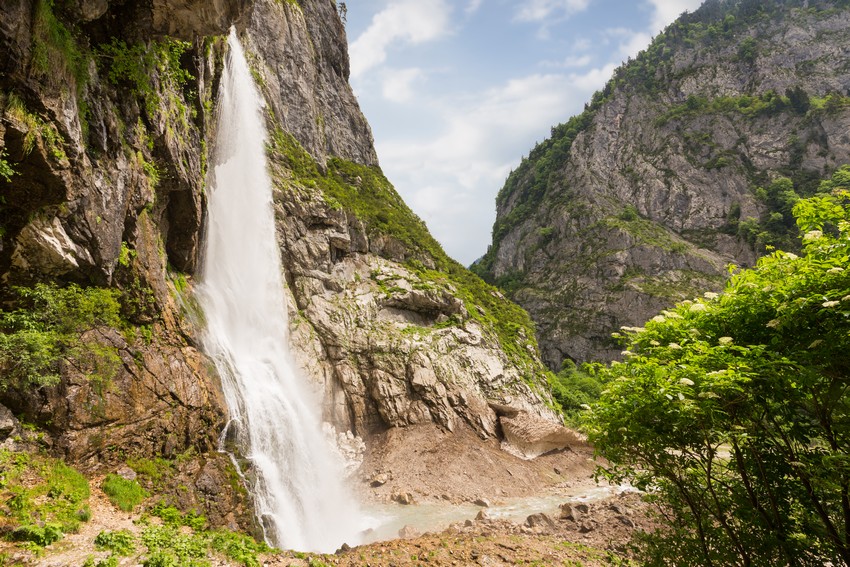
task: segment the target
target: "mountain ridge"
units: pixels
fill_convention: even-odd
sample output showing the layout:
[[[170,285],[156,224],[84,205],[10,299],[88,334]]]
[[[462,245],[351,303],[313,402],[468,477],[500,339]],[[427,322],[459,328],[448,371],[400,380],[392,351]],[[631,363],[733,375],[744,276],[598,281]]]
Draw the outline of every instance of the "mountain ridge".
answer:
[[[490,249],[472,268],[487,280],[499,284],[534,318],[545,362],[555,370],[567,359],[579,362],[617,359],[620,350],[610,335],[623,325],[638,325],[662,309],[705,290],[718,290],[724,283],[727,264],[751,265],[766,245],[793,245],[789,200],[813,192],[820,177],[850,159],[846,138],[848,69],[842,54],[848,13],[844,2],[710,2],[673,23],[637,58],[624,64],[581,114],[552,129],[552,137],[537,145],[509,177],[497,198],[497,215]]]

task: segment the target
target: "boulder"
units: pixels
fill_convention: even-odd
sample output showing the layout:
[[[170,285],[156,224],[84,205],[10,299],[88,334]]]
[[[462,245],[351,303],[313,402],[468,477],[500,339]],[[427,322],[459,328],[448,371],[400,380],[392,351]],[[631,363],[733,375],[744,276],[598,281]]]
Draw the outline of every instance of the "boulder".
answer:
[[[579,522],[589,510],[589,507],[585,504],[565,503],[560,506],[560,519],[566,520],[570,520],[575,522]]]
[[[19,430],[19,423],[10,410],[4,406],[0,404],[0,441],[5,440]]]
[[[391,499],[396,502],[403,505],[411,505],[415,503],[415,498],[411,493],[407,492],[397,492],[392,495]]]
[[[587,446],[586,441],[577,433],[559,424],[532,414],[526,411],[517,411],[512,415],[500,415],[499,421],[506,442],[526,458],[530,459],[551,451],[578,446]]]
[[[410,525],[406,525],[398,531],[399,538],[404,539],[410,539],[418,537],[422,535],[420,531]]]
[[[528,516],[524,525],[530,528],[537,528],[552,529],[556,526],[554,522],[546,513],[536,513]]]

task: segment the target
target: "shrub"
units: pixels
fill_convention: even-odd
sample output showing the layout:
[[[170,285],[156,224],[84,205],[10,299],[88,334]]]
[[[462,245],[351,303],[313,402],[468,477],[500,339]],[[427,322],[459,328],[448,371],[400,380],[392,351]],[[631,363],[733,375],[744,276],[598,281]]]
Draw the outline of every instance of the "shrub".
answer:
[[[58,524],[48,523],[42,527],[33,525],[28,525],[22,526],[14,530],[11,535],[13,540],[23,542],[31,542],[41,547],[45,547],[59,540],[64,536]]]
[[[123,511],[130,512],[149,495],[135,480],[128,480],[115,474],[109,474],[105,478],[101,487],[112,503]]]
[[[652,494],[664,507],[670,526],[644,538],[642,548],[649,564],[682,565],[813,565],[850,563],[850,542],[843,527],[850,524],[850,399],[847,382],[850,360],[850,192],[840,185],[843,173],[823,187],[831,192],[798,201],[792,209],[803,238],[803,256],[778,251],[761,259],[755,268],[734,274],[722,295],[686,302],[652,319],[642,327],[623,330],[629,353],[624,363],[612,365],[602,372],[607,388],[585,419],[591,441],[608,463],[600,471],[614,482],[628,481]]]
[[[94,540],[96,548],[102,550],[108,550],[118,555],[127,556],[135,551],[135,538],[128,530],[121,530],[117,531],[103,531],[98,534]]]
[[[120,326],[118,291],[102,288],[83,288],[74,284],[65,287],[40,283],[32,287],[12,287],[15,309],[0,311],[0,391],[12,387],[37,387],[55,384],[59,380],[58,363],[63,358],[87,358],[97,364],[102,358],[107,368],[115,369],[114,356],[108,356],[109,361],[103,357],[115,353],[113,348],[107,353],[102,345],[87,344],[80,341],[80,335],[87,330],[103,325]]]

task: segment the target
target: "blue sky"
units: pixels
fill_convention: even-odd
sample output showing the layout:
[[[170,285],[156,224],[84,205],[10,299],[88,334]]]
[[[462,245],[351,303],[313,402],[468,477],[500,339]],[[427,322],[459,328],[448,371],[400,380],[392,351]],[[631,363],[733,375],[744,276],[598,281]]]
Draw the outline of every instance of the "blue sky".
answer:
[[[486,251],[495,214],[495,197],[508,174],[536,143],[547,137],[551,127],[580,112],[594,91],[601,88],[621,61],[647,47],[652,37],[684,11],[696,10],[702,0],[348,0],[347,27],[351,60],[351,81],[363,111],[372,127],[380,163],[388,178],[451,256],[468,265]]]

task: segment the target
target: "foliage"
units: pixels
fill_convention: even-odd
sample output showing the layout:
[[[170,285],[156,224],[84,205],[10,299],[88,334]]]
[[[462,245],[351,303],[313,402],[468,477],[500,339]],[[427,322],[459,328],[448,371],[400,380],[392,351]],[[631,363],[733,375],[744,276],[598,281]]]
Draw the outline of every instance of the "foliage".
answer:
[[[190,43],[172,39],[167,39],[149,44],[137,43],[129,46],[122,40],[114,38],[111,43],[100,45],[98,53],[102,61],[108,61],[108,79],[114,84],[128,84],[133,95],[143,101],[149,118],[155,116],[162,105],[162,99],[153,82],[153,77],[157,77],[164,88],[180,92],[192,78],[192,75],[181,66],[181,56],[192,47]]]
[[[206,531],[198,527],[198,519],[203,517],[195,514],[182,515],[172,507],[159,507],[159,513],[165,516],[163,525],[149,525],[144,528],[141,538],[148,551],[146,560],[141,564],[147,567],[168,567],[187,566],[198,567],[210,565],[206,557],[215,552],[220,553],[246,567],[260,567],[256,554],[272,551],[266,544],[257,542],[249,536],[225,530]],[[190,531],[183,530],[180,526],[190,526]]]
[[[127,530],[119,530],[115,531],[102,531],[95,537],[94,542],[97,549],[110,551],[117,555],[126,556],[130,556],[135,550],[135,537]]]
[[[32,62],[34,68],[43,75],[49,77],[55,76],[57,70],[63,70],[65,77],[73,77],[76,82],[77,94],[81,92],[88,80],[87,56],[80,47],[72,31],[64,24],[58,20],[54,12],[54,0],[37,0],[35,7],[35,13],[33,29],[33,39]]]
[[[207,521],[205,517],[193,511],[182,513],[173,506],[167,506],[161,501],[150,510],[151,514],[162,519],[165,524],[175,526],[186,526],[198,531],[202,530],[206,527]]]
[[[549,374],[549,385],[554,399],[562,413],[569,421],[576,421],[581,413],[589,404],[598,400],[605,384],[600,381],[597,365],[584,364],[578,369],[571,359],[566,359],[560,372]]]
[[[4,371],[0,380],[0,390],[12,387],[37,387],[54,384],[58,381],[58,363],[65,358],[87,359],[94,367],[93,374],[108,380],[111,376],[107,370],[114,367],[116,353],[107,351],[103,346],[81,340],[81,333],[99,326],[116,326],[120,325],[118,291],[101,288],[82,288],[74,284],[61,288],[54,284],[37,284],[33,287],[15,287],[11,289],[14,299],[14,309],[0,311],[0,368]]]
[[[0,510],[0,530],[11,534],[12,539],[31,543],[37,546],[46,546],[62,538],[64,533],[78,532],[80,522],[91,518],[87,503],[90,494],[88,480],[77,471],[58,460],[2,449],[0,453],[0,500],[6,504]]]
[[[594,96],[594,103],[581,114],[571,118],[565,123],[552,128],[550,138],[537,145],[521,163],[517,169],[511,173],[497,196],[497,207],[503,209],[510,198],[515,201],[509,213],[498,218],[493,229],[493,241],[497,242],[536,209],[546,192],[566,163],[573,142],[578,135],[589,127],[595,115],[596,110],[602,102],[598,94]]]
[[[118,559],[115,555],[111,555],[104,559],[100,560],[96,562],[94,556],[88,556],[82,567],[118,567]]]
[[[779,251],[761,259],[755,268],[734,274],[722,295],[706,294],[706,299],[685,302],[647,322],[644,328],[624,328],[626,363],[613,364],[600,374],[609,385],[585,419],[592,444],[609,463],[600,471],[614,482],[631,481],[637,487],[650,490],[669,517],[669,528],[646,537],[642,547],[652,564],[821,565],[828,560],[838,565],[850,562],[850,542],[844,528],[850,521],[850,284],[850,171],[844,169],[822,187],[828,192],[796,202],[793,211],[803,236],[803,257]]]
[[[0,178],[2,178],[7,182],[11,182],[11,177],[17,173],[13,167],[6,159],[6,154],[4,149],[0,149]]]
[[[170,567],[185,566],[198,567],[211,565],[206,559],[208,546],[204,538],[193,533],[187,533],[180,531],[178,527],[168,524],[162,525],[149,525],[143,531],[141,537],[143,543],[148,549],[148,558],[141,564],[145,567]]]
[[[755,191],[756,197],[764,206],[764,212],[758,219],[750,217],[730,224],[738,235],[760,251],[771,247],[795,252],[800,250],[798,229],[794,219],[793,208],[800,198],[811,196],[812,192],[805,183],[795,183],[789,178],[779,177],[764,188],[758,187]],[[844,165],[835,171],[831,179],[823,182],[819,185],[817,191],[828,192],[835,186],[847,186],[847,180],[850,176],[850,165]]]
[[[273,551],[264,543],[259,543],[249,536],[226,530],[206,530],[206,518],[193,512],[184,514],[172,507],[158,504],[149,511],[162,520],[162,524],[153,525],[145,515],[141,521],[143,528],[140,536],[135,536],[129,530],[102,531],[93,539],[97,550],[109,550],[113,555],[97,563],[91,555],[84,564],[93,567],[118,566],[118,556],[136,556],[142,546],[142,558],[140,564],[151,567],[205,567],[211,565],[210,559],[219,554],[236,563],[248,567],[259,567],[258,554]],[[46,524],[43,529],[30,525],[26,531],[19,531],[31,541],[47,541],[57,533],[53,524]],[[50,543],[37,543],[44,546]]]
[[[759,116],[768,116],[777,115],[792,106],[790,99],[779,95],[774,91],[768,91],[761,94],[750,95],[722,96],[711,98],[698,95],[689,95],[683,103],[671,107],[667,112],[656,119],[656,125],[661,126],[670,121],[692,116],[697,116],[709,113],[736,113],[748,118]]]
[[[109,498],[112,503],[120,509],[126,512],[130,512],[146,498],[150,495],[134,480],[129,480],[115,474],[109,474],[105,478],[101,486],[102,490]]]
[[[684,252],[688,246],[682,241],[674,239],[670,232],[660,224],[640,216],[632,205],[628,205],[618,216],[610,216],[603,219],[600,223],[609,228],[618,228],[631,236],[637,244],[657,247],[667,251]]]
[[[127,460],[127,465],[137,473],[148,479],[154,485],[160,485],[165,480],[174,476],[175,472],[174,465],[172,461],[160,457],[156,457],[151,459],[145,458],[132,458]]]
[[[14,530],[11,535],[11,539],[20,542],[30,542],[41,547],[45,547],[61,539],[64,535],[58,525],[54,523],[47,523],[41,526],[31,524],[22,526]]]
[[[67,159],[63,146],[64,142],[56,127],[49,121],[45,121],[36,114],[29,111],[24,101],[13,93],[9,93],[6,98],[5,113],[9,117],[17,122],[26,129],[23,142],[23,152],[28,155],[34,148],[37,140],[42,140],[45,148],[53,158],[60,161]]]

